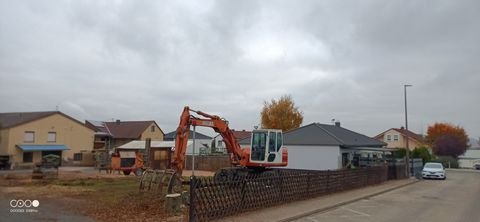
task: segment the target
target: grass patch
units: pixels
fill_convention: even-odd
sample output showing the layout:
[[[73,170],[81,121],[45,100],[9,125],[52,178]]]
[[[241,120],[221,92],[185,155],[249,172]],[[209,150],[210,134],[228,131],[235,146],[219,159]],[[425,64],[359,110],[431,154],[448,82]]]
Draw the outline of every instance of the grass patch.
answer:
[[[138,189],[139,183],[137,178],[130,177],[126,178],[120,178],[112,179],[110,178],[92,179],[61,180],[52,183],[57,186],[70,187],[68,188],[81,190],[84,189],[88,189],[90,192],[84,194],[87,199],[104,204],[107,203],[115,203],[121,200],[125,197],[134,194],[138,193]]]

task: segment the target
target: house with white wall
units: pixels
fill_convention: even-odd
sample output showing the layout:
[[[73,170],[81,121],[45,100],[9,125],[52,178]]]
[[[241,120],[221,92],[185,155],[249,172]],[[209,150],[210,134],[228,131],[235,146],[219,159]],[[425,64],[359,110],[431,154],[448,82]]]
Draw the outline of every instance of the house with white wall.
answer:
[[[203,134],[198,132],[195,132],[195,153],[196,155],[203,154],[210,154],[211,152],[211,147],[212,137]],[[191,146],[187,146],[186,154],[189,155],[193,155],[194,151],[193,140],[193,131],[189,131],[189,142],[193,142]],[[166,141],[174,141],[176,137],[176,131],[172,131],[172,132],[165,134],[164,139]]]
[[[385,143],[353,131],[343,128],[338,122],[334,125],[316,123],[312,123],[284,133],[284,145],[288,150],[288,164],[287,168],[296,169],[323,170],[331,170],[340,169],[346,167],[349,162],[358,167],[367,160],[376,161],[380,164],[384,155],[388,150],[384,148]],[[250,137],[240,141],[241,147],[247,147],[250,143]]]
[[[219,134],[213,138],[213,142],[212,144],[215,149],[215,152],[222,153],[227,153],[226,147],[221,134]],[[251,136],[252,131],[242,130],[236,130],[232,129],[232,133],[236,140],[239,141],[243,139],[248,138]]]
[[[470,139],[470,146],[466,151],[465,153],[460,156],[458,156],[458,159],[459,167],[464,168],[473,168],[475,164],[480,164],[480,144],[477,140],[473,139]]]

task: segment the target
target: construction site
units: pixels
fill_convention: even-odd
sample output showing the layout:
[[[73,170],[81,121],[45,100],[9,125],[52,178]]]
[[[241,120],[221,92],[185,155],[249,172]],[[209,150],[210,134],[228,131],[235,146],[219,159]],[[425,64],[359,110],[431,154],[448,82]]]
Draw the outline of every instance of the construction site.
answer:
[[[128,221],[205,221],[220,220],[244,213],[302,200],[319,197],[382,184],[389,180],[405,179],[405,164],[385,159],[371,163],[362,167],[345,167],[334,170],[289,169],[289,153],[284,144],[283,131],[275,129],[255,129],[250,133],[248,146],[241,146],[224,118],[185,107],[181,114],[174,141],[156,142],[149,139],[120,146],[108,155],[104,151],[97,160],[95,168],[85,167],[60,167],[58,158],[53,155],[44,156],[41,162],[37,163],[33,170],[2,171],[0,182],[2,196],[14,200],[40,200],[40,208],[34,213],[18,215],[10,213],[9,217],[27,216],[36,219],[54,219],[52,210],[65,212],[63,220],[96,221],[111,221],[112,217]],[[187,155],[187,145],[196,144],[196,127],[211,128],[223,138],[227,154],[214,158],[191,155]],[[157,155],[152,147],[169,147],[172,156],[167,159],[171,162],[161,168],[152,156]],[[223,165],[205,164],[205,162],[225,163]]]

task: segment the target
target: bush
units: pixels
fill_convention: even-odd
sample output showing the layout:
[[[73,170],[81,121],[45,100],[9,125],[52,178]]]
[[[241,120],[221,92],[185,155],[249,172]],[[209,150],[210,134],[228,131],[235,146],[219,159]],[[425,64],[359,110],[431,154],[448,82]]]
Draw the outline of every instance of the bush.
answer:
[[[414,158],[420,158],[424,161],[422,162],[425,163],[430,161],[433,159],[433,155],[431,153],[430,149],[426,147],[416,147],[411,153],[411,157]]]
[[[392,153],[392,157],[395,158],[404,158],[406,155],[406,149],[402,148],[400,148],[396,151],[393,151]]]

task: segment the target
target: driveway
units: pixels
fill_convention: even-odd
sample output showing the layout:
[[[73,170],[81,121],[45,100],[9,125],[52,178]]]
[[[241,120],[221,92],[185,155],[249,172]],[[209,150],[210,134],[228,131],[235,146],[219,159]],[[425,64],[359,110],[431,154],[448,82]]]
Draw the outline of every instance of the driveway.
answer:
[[[435,222],[465,222],[480,221],[480,173],[476,172],[460,171],[447,171],[447,180],[424,180],[409,186],[368,199],[364,199],[332,210],[311,215],[295,221],[302,222],[330,221],[333,222],[402,222],[406,221]]]

